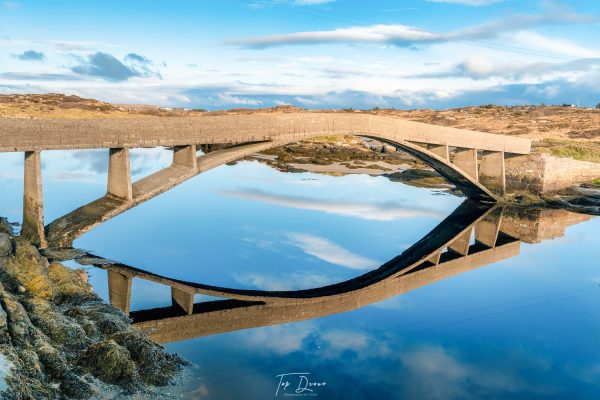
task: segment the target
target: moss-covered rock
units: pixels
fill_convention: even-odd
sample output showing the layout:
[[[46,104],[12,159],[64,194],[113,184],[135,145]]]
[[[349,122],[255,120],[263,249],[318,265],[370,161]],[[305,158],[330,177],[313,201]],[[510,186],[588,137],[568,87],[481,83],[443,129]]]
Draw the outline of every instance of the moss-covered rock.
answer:
[[[117,384],[128,388],[134,385],[137,378],[137,373],[135,364],[131,359],[129,351],[112,339],[108,339],[95,344],[89,347],[83,359],[86,368],[103,381],[107,383]]]
[[[162,348],[138,331],[132,330],[128,317],[119,310],[105,303],[96,295],[78,272],[58,263],[51,263],[32,245],[22,240],[14,241],[10,230],[8,236],[14,246],[7,256],[0,256],[0,350],[12,365],[7,381],[9,388],[0,394],[3,399],[54,399],[71,398],[78,399],[97,398],[108,392],[118,395],[119,390],[139,394],[142,398],[155,392],[150,385],[166,385],[173,381],[184,365],[184,361],[179,357],[167,354]],[[8,227],[0,220],[0,234]]]

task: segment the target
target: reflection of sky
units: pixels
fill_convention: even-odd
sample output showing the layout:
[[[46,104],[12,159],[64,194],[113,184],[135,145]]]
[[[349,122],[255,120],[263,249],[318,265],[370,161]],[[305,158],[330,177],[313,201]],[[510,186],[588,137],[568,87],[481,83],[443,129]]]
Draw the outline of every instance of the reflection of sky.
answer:
[[[166,350],[179,352],[198,366],[185,384],[186,398],[209,399],[244,399],[271,398],[275,392],[276,374],[301,371],[329,384],[317,392],[322,399],[471,398],[595,398],[600,389],[600,322],[598,315],[600,268],[597,258],[599,219],[568,228],[566,237],[532,245],[522,244],[520,256],[426,286],[398,297],[349,312],[315,320],[246,330],[169,344]],[[98,227],[79,239],[75,244],[104,256],[172,277],[236,287],[286,289],[321,286],[355,276],[395,256],[424,235],[460,203],[459,199],[369,176],[330,177],[313,174],[284,174],[251,161],[212,170]],[[103,194],[105,176],[92,170],[97,160],[57,152],[44,158],[46,214],[48,221]],[[2,213],[17,221],[20,214],[21,180],[5,178],[20,173],[20,157],[0,155],[3,178],[0,182]],[[169,288],[135,279],[132,290],[132,309],[169,305]],[[371,218],[356,212],[332,213],[329,205],[339,203],[353,210],[428,210],[426,214],[409,216],[391,212],[392,218]],[[91,280],[101,296],[107,296],[106,271],[91,269]],[[147,165],[169,162],[164,152],[146,153]],[[93,180],[67,179],[60,171],[80,172],[89,171]],[[265,198],[236,196],[231,193],[260,193]],[[289,199],[287,204],[269,199]],[[50,162],[50,156],[65,164]],[[309,201],[310,207],[297,207]]]

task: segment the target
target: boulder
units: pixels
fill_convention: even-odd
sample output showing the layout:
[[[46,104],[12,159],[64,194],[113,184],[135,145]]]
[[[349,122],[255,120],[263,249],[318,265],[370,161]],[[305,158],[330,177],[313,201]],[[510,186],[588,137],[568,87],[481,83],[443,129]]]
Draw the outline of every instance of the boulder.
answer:
[[[11,237],[8,233],[4,232],[0,232],[0,257],[6,257],[12,254],[14,249],[13,242]]]
[[[382,152],[385,153],[392,153],[397,151],[396,147],[386,144],[382,146]]]

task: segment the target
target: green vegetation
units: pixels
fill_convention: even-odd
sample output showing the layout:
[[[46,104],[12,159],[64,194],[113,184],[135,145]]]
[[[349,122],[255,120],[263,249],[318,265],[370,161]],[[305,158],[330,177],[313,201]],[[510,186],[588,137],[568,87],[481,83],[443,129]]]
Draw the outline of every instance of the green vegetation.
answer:
[[[310,140],[311,142],[320,143],[327,143],[348,142],[352,142],[357,140],[353,136],[349,135],[326,135],[328,136],[323,136],[311,139]]]
[[[552,139],[548,138],[534,144],[535,150],[541,152],[548,153],[558,157],[570,158],[583,161],[600,162],[600,142],[580,142],[564,140]]]
[[[595,179],[591,182],[596,185],[600,185],[600,178],[596,178],[598,179]]]
[[[600,103],[598,103],[595,108],[598,109],[600,109]]]

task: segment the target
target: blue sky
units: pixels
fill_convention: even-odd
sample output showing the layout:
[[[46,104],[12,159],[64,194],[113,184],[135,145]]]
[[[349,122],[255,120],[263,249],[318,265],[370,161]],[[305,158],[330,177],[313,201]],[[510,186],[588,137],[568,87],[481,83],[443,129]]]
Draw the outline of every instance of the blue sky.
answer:
[[[264,107],[290,103],[307,108],[378,107],[415,108],[441,108],[492,103],[500,104],[579,103],[583,106],[595,106],[600,100],[600,4],[594,1],[440,0],[375,1],[341,0],[254,0],[129,2],[115,1],[38,1],[17,0],[0,2],[0,93],[63,92],[119,103],[142,103],[194,108]]]

